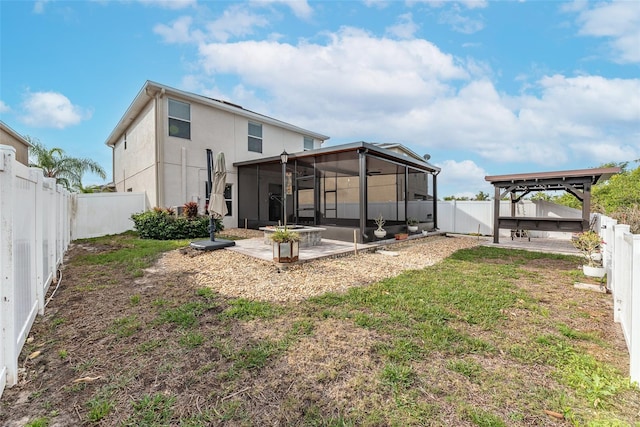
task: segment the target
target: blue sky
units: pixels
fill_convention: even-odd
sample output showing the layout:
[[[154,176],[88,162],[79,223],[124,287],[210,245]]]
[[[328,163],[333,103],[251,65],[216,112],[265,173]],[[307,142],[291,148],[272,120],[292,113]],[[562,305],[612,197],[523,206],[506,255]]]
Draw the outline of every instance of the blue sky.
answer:
[[[640,158],[640,1],[571,2],[549,1],[306,1],[269,0],[238,2],[184,0],[70,1],[0,1],[0,118],[20,134],[37,138],[48,147],[60,147],[74,157],[90,157],[104,166],[111,180],[111,152],[104,142],[146,80],[221,99],[332,137],[324,146],[357,141],[402,143],[419,154],[429,153],[433,163],[441,167],[438,195],[472,196],[480,191],[493,192],[483,179],[486,175],[589,168],[608,162],[630,161]],[[100,183],[101,179],[87,175],[84,184]]]

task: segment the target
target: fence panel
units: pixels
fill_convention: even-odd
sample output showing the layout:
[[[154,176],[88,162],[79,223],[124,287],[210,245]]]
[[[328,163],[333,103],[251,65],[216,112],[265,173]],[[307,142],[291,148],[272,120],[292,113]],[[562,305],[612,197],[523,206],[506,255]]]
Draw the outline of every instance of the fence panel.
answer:
[[[0,397],[6,385],[12,386],[17,382],[18,358],[33,323],[38,313],[43,313],[45,304],[44,297],[70,242],[69,193],[60,186],[55,186],[55,179],[45,179],[40,169],[27,167],[16,161],[16,153],[14,148],[0,144],[0,370]]]
[[[615,221],[605,217],[602,223],[603,228],[601,234],[606,244],[604,258],[605,266],[609,265],[608,274],[608,285],[613,295],[614,307],[614,321],[620,323],[630,355],[630,379],[640,383],[640,235],[631,234],[629,225],[622,224],[609,225]]]
[[[133,229],[133,222],[130,218],[132,214],[144,212],[146,208],[145,193],[140,192],[136,193],[112,193],[78,194],[72,196],[73,225],[72,234],[72,239],[88,238],[120,233]]]

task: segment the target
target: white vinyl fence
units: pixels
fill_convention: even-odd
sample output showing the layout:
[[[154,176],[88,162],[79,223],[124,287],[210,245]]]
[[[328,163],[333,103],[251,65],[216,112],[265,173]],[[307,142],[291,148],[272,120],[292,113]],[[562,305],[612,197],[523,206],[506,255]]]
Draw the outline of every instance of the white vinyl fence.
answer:
[[[454,233],[467,234],[478,233],[482,235],[493,235],[493,215],[494,205],[493,201],[453,201],[438,201],[437,208],[438,227],[441,231]],[[581,210],[567,207],[544,201],[524,200],[516,204],[516,216],[545,217],[581,218]],[[529,236],[539,238],[562,238],[569,239],[572,234],[563,232],[531,231]],[[503,200],[500,204],[500,215],[511,215],[511,201]],[[510,230],[504,229],[500,231],[501,236],[510,236]]]
[[[27,167],[16,161],[15,148],[0,144],[0,396],[6,385],[11,386],[17,383],[18,358],[37,313],[43,314],[45,305],[45,295],[55,276],[70,241],[70,223],[69,218],[70,194],[51,178],[44,178],[41,169]]]
[[[600,235],[605,243],[603,262],[607,270],[607,287],[612,291],[614,306],[614,321],[620,322],[630,355],[630,380],[640,383],[640,234],[632,234],[628,225],[618,224],[616,220],[603,215],[599,216]]]
[[[146,211],[146,196],[144,192],[125,192],[118,193],[72,194],[72,240],[96,237],[115,234],[119,234],[132,229],[134,224],[131,218],[132,214]]]

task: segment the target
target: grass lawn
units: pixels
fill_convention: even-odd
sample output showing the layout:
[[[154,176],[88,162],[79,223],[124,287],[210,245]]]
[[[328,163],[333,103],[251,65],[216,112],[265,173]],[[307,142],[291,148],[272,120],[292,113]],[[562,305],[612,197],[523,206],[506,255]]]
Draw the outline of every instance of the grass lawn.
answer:
[[[628,383],[628,354],[618,325],[612,322],[612,296],[576,289],[578,258],[486,247],[462,250],[438,264],[340,294],[326,294],[296,303],[274,303],[228,298],[195,285],[189,272],[151,276],[152,281],[136,282],[164,251],[186,246],[186,241],[143,241],[131,233],[76,242],[66,263],[61,286],[44,316],[37,319],[19,362],[25,371],[20,385],[6,390],[0,402],[0,425],[199,426],[218,425],[373,426],[640,426],[640,390]]]

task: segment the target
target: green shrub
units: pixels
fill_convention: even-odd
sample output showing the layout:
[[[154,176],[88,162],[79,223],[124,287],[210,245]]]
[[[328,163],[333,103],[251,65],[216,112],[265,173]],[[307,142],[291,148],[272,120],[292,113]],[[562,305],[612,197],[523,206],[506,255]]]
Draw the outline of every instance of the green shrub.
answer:
[[[198,216],[193,218],[181,217],[176,216],[171,210],[165,209],[155,208],[150,211],[134,214],[131,217],[134,223],[134,228],[142,239],[171,240],[205,237],[209,235],[209,225],[210,221],[208,216]],[[216,232],[220,231],[224,228],[220,219],[215,219]]]

